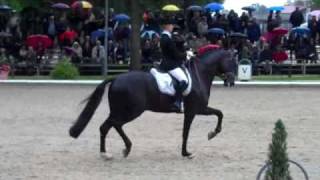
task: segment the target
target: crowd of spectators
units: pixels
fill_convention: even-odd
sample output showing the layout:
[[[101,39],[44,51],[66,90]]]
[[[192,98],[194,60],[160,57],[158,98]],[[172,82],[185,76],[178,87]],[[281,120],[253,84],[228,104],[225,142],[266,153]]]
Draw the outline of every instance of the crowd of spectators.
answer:
[[[7,61],[23,62],[30,66],[42,63],[50,63],[59,60],[62,56],[66,55],[71,57],[72,62],[77,63],[100,63],[107,53],[109,63],[116,64],[128,63],[130,51],[129,41],[131,28],[129,21],[117,21],[114,19],[115,13],[111,8],[109,16],[108,48],[108,52],[106,53],[103,45],[105,42],[103,32],[98,33],[104,28],[104,15],[102,11],[94,11],[79,17],[72,14],[62,11],[38,14],[39,10],[31,9],[28,11],[4,15],[0,14],[0,63]],[[284,48],[290,49],[290,37],[286,40],[281,38],[277,44],[261,41],[261,37],[264,32],[260,25],[250,11],[238,15],[235,11],[231,10],[228,14],[217,12],[213,13],[209,12],[195,11],[179,12],[172,14],[175,18],[177,26],[175,31],[179,36],[184,47],[194,51],[207,44],[216,44],[224,48],[234,50],[239,59],[246,58],[251,60],[255,64],[265,60],[272,60],[272,52]],[[143,15],[142,19],[141,36],[141,41],[142,63],[150,63],[161,60],[160,40],[161,28],[160,23],[161,15],[160,11],[154,11],[146,10]],[[53,41],[52,45],[48,48],[41,42],[33,46],[26,44],[26,39],[33,34],[43,34],[48,36]],[[267,27],[266,31],[271,31],[275,28],[280,27],[282,23],[281,11],[270,11],[267,21]],[[315,45],[320,32],[320,21],[315,17],[311,17],[307,25],[311,31],[311,36],[312,42],[310,49]],[[299,27],[304,21],[304,17],[298,8],[291,14],[290,21],[293,27]],[[239,42],[235,42],[227,38],[232,33],[241,33],[246,35],[246,39]],[[224,36],[208,36],[208,30],[213,28],[219,28],[224,30]]]

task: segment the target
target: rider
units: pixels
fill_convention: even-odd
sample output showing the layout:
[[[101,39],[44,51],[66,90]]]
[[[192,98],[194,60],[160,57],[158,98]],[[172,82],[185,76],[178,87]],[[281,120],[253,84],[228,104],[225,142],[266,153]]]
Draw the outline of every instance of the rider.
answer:
[[[184,61],[186,57],[186,52],[179,49],[173,39],[172,34],[174,27],[174,19],[168,17],[162,19],[162,23],[163,31],[161,35],[160,42],[161,49],[163,54],[163,59],[160,65],[160,70],[167,72],[174,78],[177,80],[177,85],[175,86],[176,92],[176,100],[174,104],[177,109],[178,107],[178,111],[182,112],[183,91],[187,88],[187,84],[188,80],[186,73],[183,71],[182,66]]]

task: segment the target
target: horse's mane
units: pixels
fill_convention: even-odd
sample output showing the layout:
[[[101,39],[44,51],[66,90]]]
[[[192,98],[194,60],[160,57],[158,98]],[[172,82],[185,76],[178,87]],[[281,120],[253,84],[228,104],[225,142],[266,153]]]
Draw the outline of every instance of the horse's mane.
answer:
[[[227,55],[231,55],[229,54],[231,53],[226,50],[222,49],[217,49],[215,50],[209,51],[204,54],[200,57],[199,58],[200,62],[206,63],[207,62],[210,60],[214,59],[215,60],[220,60],[224,58],[221,58]]]

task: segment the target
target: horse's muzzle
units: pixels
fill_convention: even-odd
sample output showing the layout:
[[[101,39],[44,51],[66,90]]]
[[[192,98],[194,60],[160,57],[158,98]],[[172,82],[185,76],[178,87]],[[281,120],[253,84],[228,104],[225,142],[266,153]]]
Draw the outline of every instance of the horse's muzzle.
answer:
[[[227,72],[224,76],[224,86],[227,87],[231,87],[235,86],[235,77],[234,73],[230,72],[228,74]]]

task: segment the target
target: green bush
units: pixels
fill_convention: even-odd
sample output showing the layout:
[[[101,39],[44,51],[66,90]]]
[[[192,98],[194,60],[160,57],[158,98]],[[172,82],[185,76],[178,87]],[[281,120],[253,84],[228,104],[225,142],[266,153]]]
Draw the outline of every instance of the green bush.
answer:
[[[287,141],[286,143],[287,133],[285,127],[282,121],[278,120],[275,125],[274,132],[272,136],[272,142],[269,146],[269,159],[267,163],[271,165],[270,166],[267,171],[265,178],[265,180],[290,180],[292,179],[290,175],[289,168],[288,156],[287,151]]]
[[[51,72],[50,74],[51,78],[56,79],[75,79],[79,76],[79,72],[76,66],[71,63],[69,59],[65,58],[66,59],[61,60],[54,68]]]

